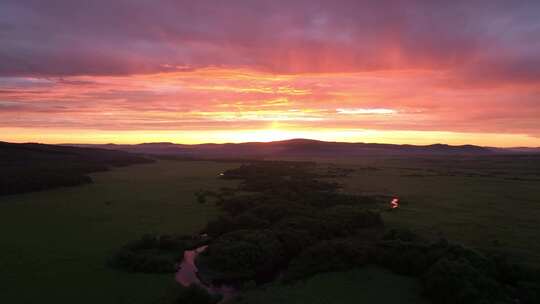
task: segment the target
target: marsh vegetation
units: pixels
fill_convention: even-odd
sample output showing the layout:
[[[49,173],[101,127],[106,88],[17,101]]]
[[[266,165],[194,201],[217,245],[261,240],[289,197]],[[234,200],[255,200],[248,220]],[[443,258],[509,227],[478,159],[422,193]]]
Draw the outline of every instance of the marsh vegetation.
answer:
[[[203,284],[227,284],[236,286],[240,289],[252,289],[269,283],[289,285],[321,273],[345,271],[375,265],[398,274],[416,278],[422,284],[422,294],[435,303],[512,303],[517,300],[523,303],[535,303],[538,299],[538,285],[540,281],[540,273],[536,270],[509,262],[503,255],[475,250],[443,238],[433,239],[423,237],[406,229],[388,229],[383,222],[381,213],[388,211],[387,202],[380,196],[355,195],[342,191],[341,185],[331,178],[335,177],[335,168],[326,171],[316,164],[311,162],[260,161],[248,163],[220,174],[220,178],[228,180],[240,180],[239,186],[235,190],[227,189],[222,192],[198,192],[198,196],[206,195],[213,197],[212,201],[222,210],[222,214],[208,223],[202,232],[208,234],[207,247],[196,259],[199,278]],[[233,301],[242,303],[248,299],[241,295]]]
[[[170,303],[196,297],[207,303],[218,301],[219,297],[208,296],[198,287],[183,289],[173,282],[174,265],[180,262],[184,250],[201,243],[190,241],[202,233],[209,234],[204,243],[208,248],[196,261],[202,283],[234,284],[241,293],[233,300],[242,303],[294,303],[295,299],[318,299],[321,304],[331,297],[342,303],[353,303],[358,299],[370,299],[373,289],[382,294],[390,287],[375,283],[380,277],[412,304],[430,300],[436,303],[491,303],[496,300],[503,303],[519,299],[524,303],[535,303],[538,299],[536,232],[539,227],[537,182],[532,180],[534,163],[506,160],[467,160],[448,163],[443,160],[409,159],[367,159],[324,162],[269,161],[219,162],[167,160],[91,174],[94,184],[2,197],[0,217],[6,228],[2,233],[3,248],[1,266],[10,275],[1,279],[6,291],[1,298],[11,301],[34,302],[36,293],[56,302],[77,300],[81,303],[147,303],[151,302]],[[401,203],[398,211],[386,212],[392,195],[399,195]],[[13,292],[29,284],[41,292],[21,294]],[[420,178],[406,175],[412,172],[428,176]],[[96,294],[93,290],[97,287],[108,292]],[[452,169],[452,174],[432,174]],[[526,176],[528,181],[512,179]],[[112,266],[111,259],[122,262]]]

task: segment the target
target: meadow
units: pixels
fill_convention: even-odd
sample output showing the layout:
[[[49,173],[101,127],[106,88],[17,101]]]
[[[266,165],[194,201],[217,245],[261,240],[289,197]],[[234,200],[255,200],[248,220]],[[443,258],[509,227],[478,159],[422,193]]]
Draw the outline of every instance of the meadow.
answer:
[[[371,266],[341,272],[335,272],[318,274],[304,281],[289,285],[277,284],[271,284],[260,290],[254,290],[248,291],[239,297],[238,303],[258,303],[262,304],[283,303],[296,303],[329,304],[335,303],[344,304],[369,303],[391,303],[414,304],[424,304],[429,302],[421,296],[421,286],[415,278],[395,274],[387,270]]]
[[[1,303],[155,303],[176,286],[171,274],[140,274],[118,271],[107,266],[106,261],[122,245],[145,234],[195,233],[219,213],[213,204],[199,204],[194,194],[200,190],[215,190],[236,185],[237,181],[217,179],[220,172],[237,167],[239,163],[192,161],[162,160],[155,163],[130,166],[92,174],[93,184],[0,197],[0,269]],[[360,159],[320,160],[355,170],[347,177],[337,177],[344,191],[372,195],[395,195],[401,199],[399,210],[382,213],[387,228],[404,227],[427,236],[440,236],[478,248],[509,253],[514,260],[533,265],[540,265],[540,190],[540,182],[537,175],[538,160],[471,160],[366,158]],[[320,274],[289,286],[273,283],[262,289],[248,291],[245,295],[246,302],[264,299],[268,303],[297,303],[302,299],[310,299],[315,303],[329,303],[327,299],[337,299],[344,304],[361,300],[392,303],[396,301],[392,294],[408,299],[410,303],[420,303],[416,279],[400,276],[373,268],[343,272]],[[400,287],[386,295],[387,284]]]
[[[480,248],[488,251],[508,253],[514,261],[540,267],[540,185],[540,157],[521,157],[517,156],[503,157],[494,156],[478,158],[375,158],[360,160],[343,160],[337,164],[356,170],[349,177],[338,180],[345,185],[345,191],[367,194],[387,194],[401,198],[400,208],[394,212],[384,212],[383,217],[386,225],[390,227],[405,227],[427,236],[438,237],[442,236],[475,248]]]
[[[207,220],[215,216],[216,208],[211,204],[197,204],[194,193],[200,189],[216,189],[223,186],[231,186],[235,183],[214,178],[224,170],[238,165],[232,163],[161,161],[155,163],[118,168],[90,175],[95,183],[81,186],[60,188],[39,192],[0,197],[0,303],[153,303],[175,285],[173,276],[169,274],[161,275],[127,273],[107,267],[106,261],[120,246],[147,233],[194,233],[203,227]]]

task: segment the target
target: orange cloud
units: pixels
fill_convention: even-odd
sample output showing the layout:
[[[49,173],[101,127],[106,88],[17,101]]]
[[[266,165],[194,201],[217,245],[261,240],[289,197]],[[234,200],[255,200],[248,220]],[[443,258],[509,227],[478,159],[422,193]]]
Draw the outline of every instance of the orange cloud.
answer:
[[[190,71],[123,76],[76,76],[57,78],[14,78],[9,82],[0,84],[0,128],[40,128],[60,130],[100,130],[104,132],[181,132],[226,132],[242,130],[266,130],[275,122],[281,123],[281,132],[305,132],[308,136],[312,130],[327,130],[337,135],[346,130],[356,130],[361,134],[366,130],[377,130],[381,132],[417,132],[417,141],[422,143],[421,132],[449,132],[459,134],[475,133],[492,134],[493,138],[502,134],[513,135],[520,138],[529,134],[531,139],[539,133],[540,106],[537,102],[538,90],[527,86],[507,86],[484,88],[457,87],[451,84],[443,85],[450,76],[444,73],[420,70],[349,73],[326,73],[283,75],[243,69],[208,68]]]

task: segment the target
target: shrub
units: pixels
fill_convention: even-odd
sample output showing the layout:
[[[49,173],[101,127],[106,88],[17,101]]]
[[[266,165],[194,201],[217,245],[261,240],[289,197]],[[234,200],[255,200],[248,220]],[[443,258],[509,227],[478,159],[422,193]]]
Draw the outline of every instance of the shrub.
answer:
[[[284,252],[281,244],[275,234],[268,230],[239,230],[222,236],[215,240],[201,256],[197,263],[200,265],[200,274],[208,280],[213,280],[230,282],[250,280],[263,281],[270,278],[284,261]]]
[[[146,235],[140,239],[131,242],[122,247],[118,252],[113,255],[109,262],[110,266],[132,272],[155,273],[171,273],[176,271],[176,265],[178,261],[182,259],[185,250],[201,246],[204,242],[202,239],[194,238],[188,236],[152,235]]]
[[[188,287],[181,287],[178,292],[178,295],[176,296],[175,303],[180,304],[214,304],[220,302],[222,298],[220,295],[209,294],[206,290],[199,286],[194,284],[193,284]]]
[[[270,224],[269,222],[254,215],[250,213],[246,213],[240,215],[236,217],[226,216],[221,216],[214,220],[207,223],[207,226],[205,230],[210,236],[215,237],[231,232],[238,230],[253,229],[262,229],[267,228]]]
[[[431,267],[423,278],[426,294],[437,303],[446,304],[469,304],[506,302],[510,300],[504,293],[504,288],[495,280],[476,268],[468,261],[464,259],[449,260],[448,258],[443,258],[436,263]]]
[[[289,260],[294,257],[307,248],[313,244],[317,242],[317,239],[311,235],[307,230],[298,229],[280,228],[282,229],[276,229],[274,230],[277,236],[283,247],[286,260]]]
[[[365,265],[369,260],[370,252],[370,248],[366,247],[363,243],[350,239],[344,239],[342,240],[323,241],[305,250],[297,257],[292,260],[286,273],[284,280],[291,281],[308,277],[317,273],[335,271],[340,271]]]

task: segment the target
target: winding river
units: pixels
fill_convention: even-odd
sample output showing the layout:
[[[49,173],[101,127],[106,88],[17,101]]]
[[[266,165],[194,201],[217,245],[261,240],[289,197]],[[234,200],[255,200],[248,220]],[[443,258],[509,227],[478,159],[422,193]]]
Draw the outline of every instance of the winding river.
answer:
[[[206,250],[208,246],[207,245],[191,250],[187,250],[184,252],[184,256],[175,277],[177,282],[186,287],[190,286],[191,284],[195,284],[203,288],[211,294],[220,294],[223,298],[219,303],[223,303],[234,297],[237,293],[237,289],[231,286],[225,285],[221,285],[217,286],[213,285],[208,285],[201,282],[197,274],[198,270],[195,261],[198,255]]]
[[[186,287],[195,284],[203,288],[211,294],[218,294],[223,297],[220,303],[224,303],[233,297],[238,293],[238,290],[232,286],[226,285],[209,285],[201,282],[198,276],[198,269],[195,262],[198,255],[206,250],[208,246],[206,245],[190,250],[184,251],[183,259],[175,276],[177,282]],[[396,197],[392,199],[391,205],[391,209],[399,208],[399,199]]]

